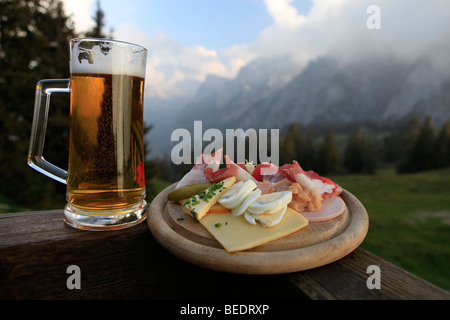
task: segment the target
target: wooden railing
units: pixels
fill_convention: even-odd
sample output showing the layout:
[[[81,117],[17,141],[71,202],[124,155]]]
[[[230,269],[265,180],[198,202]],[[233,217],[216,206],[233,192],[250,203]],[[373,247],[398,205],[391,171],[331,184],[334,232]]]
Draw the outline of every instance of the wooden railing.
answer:
[[[72,229],[63,223],[61,210],[36,212],[10,213],[0,215],[0,299],[181,299],[185,300],[210,299],[302,299],[450,299],[450,293],[418,277],[363,249],[359,248],[340,260],[325,266],[295,273],[275,275],[243,275],[219,272],[195,266],[180,260],[162,248],[153,237],[146,223],[124,230],[103,232],[89,232]],[[368,287],[369,276],[368,269],[370,265],[379,267],[380,289]],[[69,282],[72,272],[69,266],[78,266],[80,273],[80,288],[70,288]]]

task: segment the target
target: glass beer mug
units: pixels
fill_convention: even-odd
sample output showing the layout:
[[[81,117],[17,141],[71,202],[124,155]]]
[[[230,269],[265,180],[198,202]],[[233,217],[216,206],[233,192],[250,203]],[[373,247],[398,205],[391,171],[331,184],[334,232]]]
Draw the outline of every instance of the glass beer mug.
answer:
[[[115,230],[138,224],[146,218],[145,184],[144,171],[143,109],[144,82],[147,50],[140,46],[119,41],[100,39],[81,38],[70,40],[70,79],[41,80],[37,83],[34,116],[27,164],[38,171],[60,182],[67,184],[66,198],[67,202],[64,211],[64,219],[67,224],[78,229],[93,230]],[[68,171],[66,171],[48,162],[42,157],[51,93],[70,93],[70,134]]]

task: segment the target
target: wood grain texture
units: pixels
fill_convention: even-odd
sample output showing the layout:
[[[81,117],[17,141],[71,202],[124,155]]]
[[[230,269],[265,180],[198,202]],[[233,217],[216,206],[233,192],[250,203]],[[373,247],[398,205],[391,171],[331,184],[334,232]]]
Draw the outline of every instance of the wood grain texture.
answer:
[[[215,270],[235,273],[254,274],[273,274],[286,273],[310,269],[330,263],[343,257],[358,247],[367,233],[368,227],[368,216],[366,210],[358,200],[345,190],[342,197],[349,210],[342,215],[331,221],[311,223],[308,227],[288,236],[246,251],[232,253],[226,252],[214,238],[195,220],[183,212],[178,204],[166,200],[167,195],[175,186],[175,184],[166,189],[157,196],[151,204],[148,222],[149,227],[157,241],[170,252],[184,260],[197,265]]]
[[[80,231],[66,226],[63,222],[63,210],[0,214],[0,299],[125,299],[204,300],[228,301],[235,299],[253,300],[258,299],[269,300],[288,299],[291,306],[294,299],[450,299],[450,293],[393,265],[387,261],[365,250],[358,248],[340,260],[321,267],[294,273],[274,275],[250,275],[221,272],[196,266],[176,257],[161,246],[152,235],[146,223],[123,230],[103,232]],[[66,286],[67,275],[66,268],[73,264],[81,268],[81,290],[69,290]],[[381,269],[381,290],[369,290],[366,285],[368,265],[379,265]]]
[[[265,298],[274,293],[280,298],[304,298],[300,291],[286,279],[280,276],[264,277],[248,277],[222,273],[198,267],[183,261],[168,252],[155,241],[146,223],[122,230],[99,232],[77,230],[63,224],[63,210],[4,214],[0,214],[0,299],[46,299],[169,299],[226,299]],[[81,290],[69,290],[65,284],[69,275],[66,271],[69,265],[78,265],[81,270]],[[211,287],[212,282],[218,284],[216,290]]]
[[[450,300],[450,293],[426,281],[365,250],[358,248],[347,256],[331,264],[303,272],[295,273],[288,275],[289,280],[304,293],[309,298],[315,300],[419,300]],[[369,289],[367,285],[367,279],[372,273],[367,272],[368,266],[378,266],[380,269],[380,289]]]

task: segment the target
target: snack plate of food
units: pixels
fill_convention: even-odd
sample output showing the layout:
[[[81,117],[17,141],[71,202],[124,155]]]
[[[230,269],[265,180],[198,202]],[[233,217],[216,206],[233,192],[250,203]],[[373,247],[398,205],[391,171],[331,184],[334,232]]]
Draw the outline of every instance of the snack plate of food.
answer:
[[[361,203],[355,196],[332,181],[311,171],[303,171],[296,161],[280,167],[267,163],[257,165],[247,164],[236,164],[225,155],[226,168],[219,169],[222,154],[220,150],[212,155],[201,155],[191,170],[178,182],[173,184],[161,192],[152,202],[149,208],[147,223],[155,239],[167,250],[176,256],[192,264],[219,271],[244,274],[279,274],[306,270],[325,265],[341,259],[357,248],[363,241],[368,231],[369,221],[367,212]]]

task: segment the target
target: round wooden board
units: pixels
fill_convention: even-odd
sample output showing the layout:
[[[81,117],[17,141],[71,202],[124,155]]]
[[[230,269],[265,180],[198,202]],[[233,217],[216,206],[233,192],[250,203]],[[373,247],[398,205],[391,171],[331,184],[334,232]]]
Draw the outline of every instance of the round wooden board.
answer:
[[[167,195],[177,184],[173,184],[161,192],[151,203],[148,215],[147,222],[153,235],[158,242],[171,253],[190,263],[215,270],[234,273],[251,274],[279,274],[305,270],[321,266],[335,261],[345,256],[358,247],[366,236],[369,222],[367,212],[359,200],[346,190],[340,195],[348,209],[341,215],[329,221],[321,222],[312,222],[306,227],[292,234],[249,250],[231,253],[227,252],[223,248],[201,224],[185,213],[177,203],[166,200]]]

